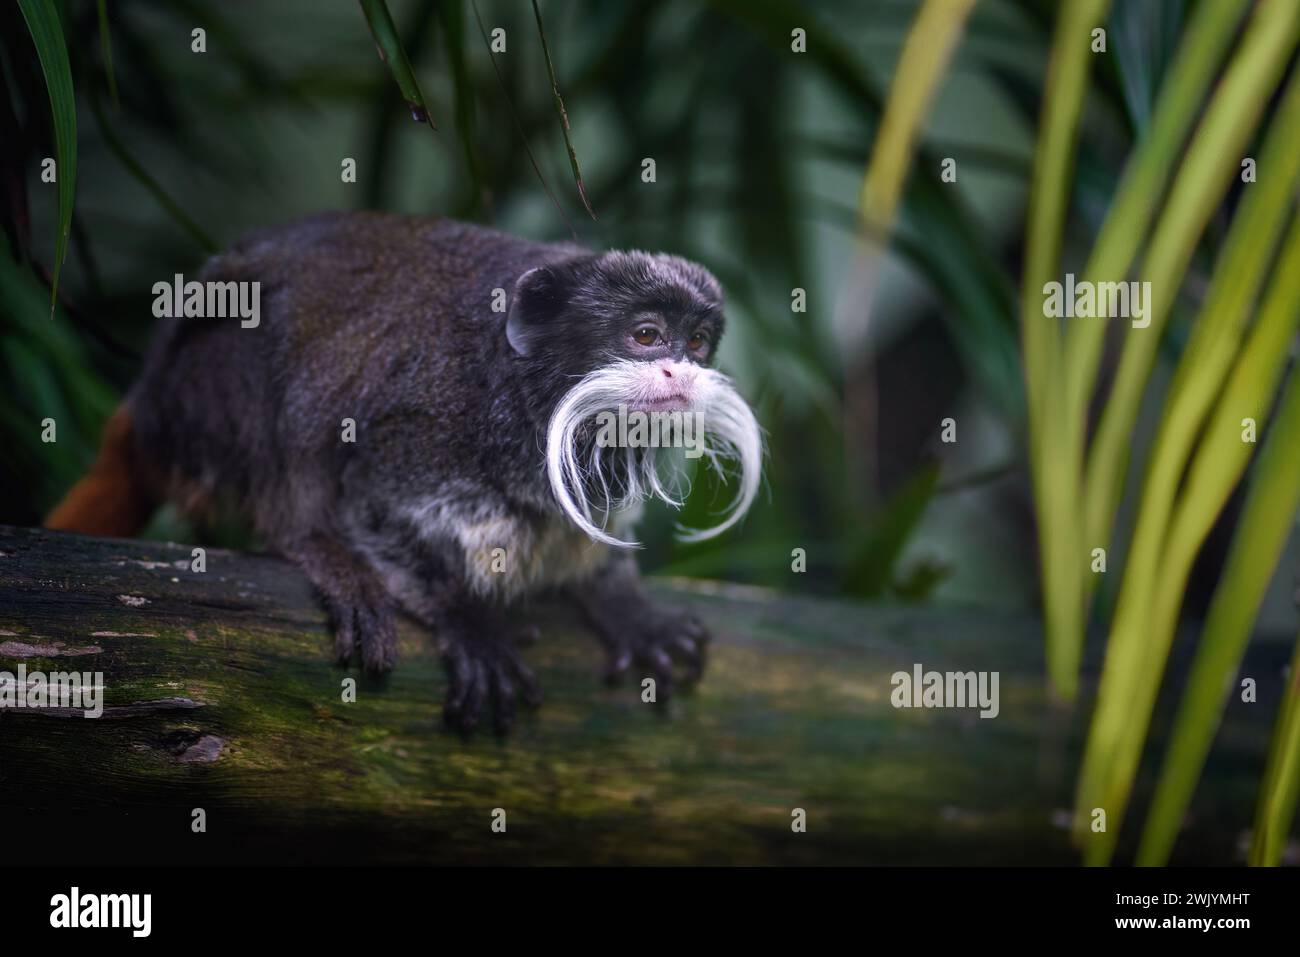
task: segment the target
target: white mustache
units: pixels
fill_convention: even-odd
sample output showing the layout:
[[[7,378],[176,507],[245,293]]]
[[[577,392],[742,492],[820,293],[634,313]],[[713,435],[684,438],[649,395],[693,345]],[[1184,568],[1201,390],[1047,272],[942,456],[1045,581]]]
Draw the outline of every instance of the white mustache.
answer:
[[[620,547],[640,547],[638,542],[621,540],[603,527],[616,512],[655,497],[676,508],[681,508],[690,487],[682,455],[668,454],[677,450],[654,448],[603,449],[590,439],[592,419],[599,413],[652,398],[662,370],[655,363],[621,360],[589,373],[562,398],[552,415],[547,430],[546,467],[551,490],[564,513],[593,540]],[[760,483],[763,448],[762,431],[749,407],[726,376],[713,370],[691,366],[691,408],[700,414],[704,430],[703,457],[725,482],[732,471],[738,474],[739,490],[719,524],[703,530],[678,529],[680,539],[689,543],[715,537],[739,522],[755,500]],[[626,467],[616,478],[607,472],[611,457],[624,454]],[[596,503],[589,500],[589,488],[600,488]],[[593,503],[602,516],[600,526],[593,520]],[[660,472],[667,465],[667,480]]]

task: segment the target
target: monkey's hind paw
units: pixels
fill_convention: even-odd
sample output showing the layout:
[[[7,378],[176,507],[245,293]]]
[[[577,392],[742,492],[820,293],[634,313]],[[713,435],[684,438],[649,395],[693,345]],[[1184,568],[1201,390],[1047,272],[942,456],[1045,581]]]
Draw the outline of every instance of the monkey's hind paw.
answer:
[[[680,672],[683,684],[689,686],[697,683],[703,674],[710,635],[706,627],[692,614],[676,610],[656,610],[638,620],[629,623],[615,635],[605,635],[607,658],[604,679],[613,685],[635,670],[639,678],[654,678],[658,697],[667,698],[674,690],[676,673]]]
[[[446,724],[464,735],[472,732],[487,712],[491,711],[495,733],[504,736],[513,723],[518,702],[535,709],[541,702],[541,690],[536,678],[512,641],[474,635],[452,640],[443,655],[443,662],[448,678],[448,687],[443,714]]]

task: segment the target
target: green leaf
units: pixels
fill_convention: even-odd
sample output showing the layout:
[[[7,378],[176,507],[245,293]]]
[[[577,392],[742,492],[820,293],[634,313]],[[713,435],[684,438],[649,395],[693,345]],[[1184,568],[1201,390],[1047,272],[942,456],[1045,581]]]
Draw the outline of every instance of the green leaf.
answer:
[[[96,0],[98,23],[102,56],[111,98],[115,109],[120,109],[120,103],[113,59],[111,38],[107,15],[107,0]]]
[[[1218,3],[1203,4],[1186,27],[1175,59],[1162,84],[1149,126],[1126,166],[1084,270],[1084,279],[1106,281],[1128,274],[1159,210],[1152,198],[1162,195],[1175,172],[1190,129],[1202,112],[1204,98],[1249,7],[1247,0],[1222,0]],[[1085,420],[1097,378],[1105,337],[1105,324],[1075,323],[1070,327],[1064,347],[1071,360],[1066,371],[1067,408],[1070,416],[1071,441],[1082,445]]]
[[[96,96],[90,95],[91,110],[105,144],[131,176],[137,180],[154,198],[161,208],[208,254],[214,254],[220,250],[213,240],[180,206],[144,168],[135,158],[116,134],[104,115]]]
[[[587,195],[575,149],[570,138],[570,125],[566,108],[558,88],[558,84],[540,11],[536,0],[532,0],[532,5],[535,16],[550,80],[554,100],[577,189],[584,206],[594,221],[596,216]]]
[[[1184,149],[1183,160],[1141,266],[1141,276],[1156,290],[1176,290],[1182,281],[1203,230],[1239,172],[1238,164],[1221,162],[1220,157],[1242,157],[1300,39],[1300,11],[1290,4],[1268,4],[1256,7],[1254,17],[1217,88],[1191,143]],[[1088,540],[1106,541],[1120,499],[1132,434],[1164,326],[1172,310],[1174,296],[1167,293],[1154,299],[1147,329],[1139,336],[1126,337],[1109,399],[1100,418],[1087,466],[1083,498]]]
[[[904,183],[913,164],[915,143],[921,132],[937,87],[945,75],[948,62],[961,36],[974,0],[926,0],[908,32],[892,82],[891,91],[877,134],[871,161],[861,189],[860,204],[864,220],[871,236],[883,242],[892,226]]]
[[[1263,779],[1248,861],[1254,866],[1277,866],[1280,862],[1300,794],[1300,640],[1298,640],[1291,664],[1284,698],[1280,707]]]
[[[1238,207],[1199,321],[1171,387],[1143,486],[1140,509],[1108,643],[1103,673],[1080,776],[1078,810],[1104,806],[1115,823],[1127,806],[1192,562],[1246,464],[1250,445],[1239,440],[1244,400],[1262,416],[1274,394],[1300,288],[1293,271],[1300,267],[1300,232],[1292,230],[1248,343],[1222,395],[1222,381],[1275,245],[1299,167],[1297,145],[1300,141],[1300,75],[1295,75],[1265,139],[1263,160],[1269,163],[1270,182],[1256,184]],[[1216,136],[1232,134],[1219,155],[1239,156],[1255,115],[1276,92],[1277,55],[1259,56],[1248,35],[1219,87],[1171,193],[1142,276],[1156,289],[1176,289],[1202,227],[1236,171],[1203,162]],[[1150,327],[1126,339],[1115,388],[1089,460],[1085,490],[1093,492],[1103,483],[1109,515],[1119,488],[1100,463],[1107,461],[1122,472],[1160,324],[1170,310],[1157,299],[1149,311]],[[1280,38],[1286,57],[1300,35],[1300,22],[1294,7],[1263,7],[1256,17],[1280,11],[1289,18],[1280,24],[1257,19],[1251,31],[1257,43]],[[1083,815],[1076,817],[1091,863],[1105,863],[1113,852],[1118,826],[1103,834],[1088,833]],[[1188,451],[1200,433],[1201,445],[1183,477]],[[1127,420],[1123,442],[1114,430],[1119,415]],[[1176,513],[1170,518],[1173,496],[1180,487]],[[1095,518],[1102,511],[1089,509],[1086,517]],[[1253,75],[1262,69],[1271,80]],[[1085,495],[1085,507],[1097,500]]]
[[[75,326],[66,321],[51,322],[46,319],[45,287],[36,274],[0,251],[0,326],[6,330],[0,348],[0,380],[11,384],[0,420],[0,440],[10,467],[27,479],[31,507],[46,508],[81,474],[93,458],[99,430],[117,403],[117,392],[91,368]],[[58,442],[40,441],[40,422],[48,415],[58,423]]]
[[[444,2],[437,5],[437,14],[444,26],[442,32],[452,76],[455,101],[455,114],[458,136],[471,180],[473,209],[481,210],[485,203],[485,192],[483,168],[475,143],[475,87],[469,72],[465,38],[464,6],[458,2]]]
[[[1021,333],[1030,429],[1031,474],[1041,530],[1038,539],[1047,645],[1048,673],[1054,693],[1068,702],[1076,695],[1083,634],[1083,583],[1076,570],[1082,545],[1076,516],[1077,504],[1068,494],[1075,465],[1064,450],[1066,410],[1061,382],[1063,362],[1058,324],[1042,315],[1041,289],[1057,275],[1070,198],[1068,187],[1077,149],[1079,127],[1093,58],[1088,41],[1092,29],[1102,22],[1111,0],[1075,0],[1063,6],[1056,28],[1043,105],[1028,208],[1021,303]]]
[[[488,51],[488,56],[500,89],[506,102],[526,157],[544,191],[576,242],[577,235],[562,206],[547,181],[528,142],[528,134],[516,108],[508,86],[495,57],[488,34],[475,0],[470,0],[480,34]]]
[[[432,129],[437,130],[437,126],[428,110],[422,93],[398,34],[385,0],[359,0],[360,4],[381,57],[387,65],[413,116],[419,122],[427,123]]]
[[[1014,422],[1024,417],[1013,313],[1014,292],[995,254],[960,195],[939,180],[939,160],[931,145],[923,142],[917,145],[913,167],[905,183],[900,231],[893,236],[893,246],[930,277],[953,305],[952,315],[944,318],[973,376]],[[807,68],[816,72],[858,110],[865,124],[879,120],[884,110],[882,98],[867,70],[835,30],[822,24],[804,7],[790,0],[711,0],[711,5],[758,36],[768,47],[784,56],[789,52],[791,23],[807,30]]]
[[[894,579],[890,589],[902,600],[910,602],[921,602],[930,598],[935,588],[952,574],[952,567],[944,563],[931,559],[924,559],[906,573],[906,577]]]
[[[1139,4],[1119,4],[1110,17],[1108,33],[1114,52],[1113,60],[1118,83],[1132,125],[1139,134],[1145,135],[1150,126],[1155,95],[1183,25],[1184,0],[1149,0]]]
[[[1205,623],[1200,642],[1174,724],[1159,783],[1149,811],[1137,859],[1143,865],[1164,863],[1174,842],[1236,676],[1258,610],[1292,526],[1282,517],[1294,515],[1300,500],[1300,442],[1300,376],[1293,374],[1256,466],[1247,498]],[[1255,864],[1279,851],[1286,831],[1283,820],[1286,776],[1276,773],[1285,753],[1296,757],[1294,745],[1279,744],[1296,730],[1287,718],[1289,705],[1284,701],[1266,773],[1251,859]],[[1292,672],[1288,700],[1294,698],[1296,674]],[[1242,444],[1235,434],[1220,442]]]
[[[65,257],[71,226],[76,184],[77,134],[74,92],[68,55],[59,18],[52,0],[19,0],[19,5],[36,48],[48,90],[51,105],[56,152],[58,199],[58,225],[55,256],[52,272],[50,317],[53,318],[61,270]]]
[[[924,467],[887,501],[866,537],[862,541],[845,577],[845,592],[861,597],[879,596],[896,580],[895,568],[901,554],[934,495],[938,484],[939,470],[937,464]],[[919,587],[919,582],[902,582],[904,590]]]
[[[1212,382],[1214,410],[1206,426],[1193,418],[1192,426],[1205,437],[1186,471],[1177,511],[1166,533],[1158,574],[1150,566],[1126,570],[1124,590],[1151,594],[1146,620],[1140,630],[1141,646],[1132,651],[1131,667],[1150,682],[1157,682],[1164,666],[1163,656],[1172,638],[1181,597],[1196,554],[1248,463],[1251,445],[1240,440],[1241,418],[1265,420],[1284,372],[1288,346],[1300,321],[1295,305],[1300,292],[1300,223],[1295,223],[1275,269],[1274,283],[1224,388]],[[1255,470],[1255,478],[1200,643],[1139,852],[1139,863],[1160,863],[1167,857],[1211,742],[1227,686],[1245,643],[1260,600],[1278,556],[1270,542],[1290,531],[1279,517],[1295,514],[1295,505],[1288,506],[1281,490],[1268,491],[1288,453],[1271,451],[1277,445],[1296,448],[1297,423],[1290,406],[1300,404],[1294,397],[1283,400]],[[1117,691],[1124,707],[1119,717],[1133,743],[1127,743],[1128,767],[1132,765],[1157,688],[1137,686]],[[1294,100],[1286,99],[1280,119],[1296,115]],[[1182,456],[1171,456],[1179,477],[1184,473]],[[1132,597],[1122,593],[1121,611],[1128,612]],[[1300,393],[1294,376],[1288,393]],[[1209,362],[1201,361],[1195,371],[1204,373]],[[1231,607],[1218,607],[1229,600],[1218,595],[1233,596]],[[1195,349],[1183,361],[1197,358]],[[1300,82],[1293,95],[1300,96]]]

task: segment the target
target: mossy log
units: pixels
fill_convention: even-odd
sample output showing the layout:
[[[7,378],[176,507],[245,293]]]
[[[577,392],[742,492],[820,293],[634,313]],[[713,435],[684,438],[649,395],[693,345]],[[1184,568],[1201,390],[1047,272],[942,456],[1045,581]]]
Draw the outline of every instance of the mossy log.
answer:
[[[1044,693],[1040,629],[1033,619],[973,612],[863,605],[732,586],[660,580],[652,585],[664,600],[688,604],[716,634],[708,672],[697,690],[660,704],[643,704],[636,685],[607,689],[598,678],[598,647],[564,609],[543,604],[534,610],[544,638],[526,652],[545,688],[546,702],[503,739],[482,733],[468,741],[443,729],[439,716],[444,679],[431,639],[412,623],[401,628],[402,662],[389,678],[358,681],[356,703],[343,703],[343,680],[357,675],[332,663],[326,619],[303,576],[277,557],[209,550],[204,573],[191,571],[189,545],[84,538],[34,529],[0,528],[0,669],[101,671],[107,707],[99,720],[54,710],[0,710],[0,806],[11,860],[143,863],[1072,863],[1078,860],[1065,827],[1085,701],[1070,715],[1049,706]],[[1248,827],[1272,708],[1232,705],[1177,856],[1198,863],[1237,863],[1241,832]],[[972,710],[894,709],[890,675],[920,662],[926,669],[1000,672],[1000,715],[989,721]],[[1265,703],[1278,687],[1287,650],[1265,645],[1251,665]],[[796,808],[806,811],[806,833],[791,829]],[[497,807],[507,814],[504,834],[490,827]],[[207,831],[193,830],[194,809],[203,808]]]

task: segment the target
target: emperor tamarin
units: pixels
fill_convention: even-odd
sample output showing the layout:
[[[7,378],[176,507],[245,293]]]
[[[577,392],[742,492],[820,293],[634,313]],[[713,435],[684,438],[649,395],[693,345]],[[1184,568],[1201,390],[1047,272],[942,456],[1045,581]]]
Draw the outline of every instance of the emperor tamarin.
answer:
[[[517,701],[536,704],[540,690],[517,648],[506,613],[514,603],[544,589],[562,589],[575,600],[606,649],[608,674],[654,677],[661,695],[699,676],[709,635],[693,615],[654,604],[643,591],[629,546],[639,502],[656,497],[680,505],[680,472],[662,449],[609,446],[593,440],[593,416],[619,408],[647,414],[682,412],[698,416],[708,437],[703,460],[739,483],[731,507],[705,537],[733,525],[752,503],[759,483],[761,432],[748,406],[711,364],[723,329],[722,290],[707,269],[676,256],[638,252],[593,253],[575,245],[539,243],[451,220],[370,213],[327,214],[253,234],[209,263],[199,278],[206,283],[260,283],[260,318],[255,327],[231,317],[163,319],[140,376],[109,424],[96,465],[46,521],[50,527],[112,535],[134,535],[164,499],[191,510],[228,502],[243,510],[269,546],[298,564],[317,588],[332,619],[337,657],[382,672],[395,664],[395,614],[404,611],[438,635],[449,682],[443,713],[450,724],[468,731],[490,712],[501,730],[510,724]]]

